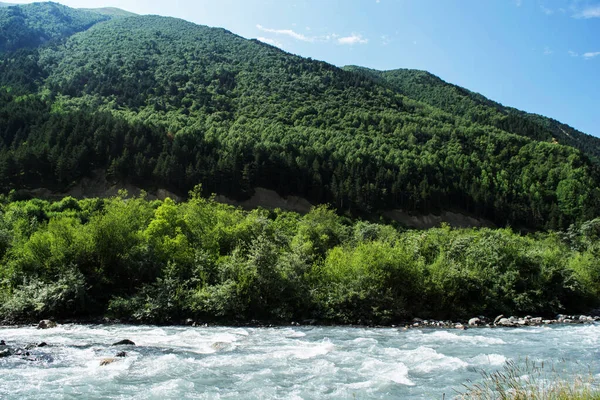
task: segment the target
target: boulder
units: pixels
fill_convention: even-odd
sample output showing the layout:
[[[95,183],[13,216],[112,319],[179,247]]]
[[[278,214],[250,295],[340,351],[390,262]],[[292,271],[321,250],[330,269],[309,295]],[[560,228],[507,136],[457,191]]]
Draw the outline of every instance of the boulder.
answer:
[[[536,325],[538,325],[542,323],[542,317],[534,317],[536,318],[531,318],[530,323]]]
[[[6,344],[4,340],[0,340],[0,346],[6,346]]]
[[[459,323],[454,326],[456,330],[457,329],[460,330],[465,330],[466,328],[463,324]]]
[[[507,318],[501,318],[501,319],[497,321],[496,325],[498,326],[509,327],[514,327],[515,325],[515,323],[509,319]]]
[[[479,326],[481,323],[481,319],[476,317],[475,318],[471,318],[468,322],[468,325],[471,326]]]
[[[24,348],[27,350],[33,349],[36,348],[44,347],[48,346],[46,342],[42,342],[38,343],[29,344]]]
[[[114,346],[124,345],[128,345],[135,346],[135,343],[132,341],[127,339],[123,339],[125,340],[122,340],[112,344]]]
[[[11,351],[8,349],[2,349],[4,350],[0,350],[0,358],[2,358],[7,357],[12,355]]]
[[[504,318],[504,317],[502,314],[498,316],[494,319],[493,325],[497,325],[497,324],[500,320]]]
[[[56,328],[57,326],[56,322],[49,320],[45,319],[47,320],[41,320],[38,324],[37,328],[40,329],[45,329]]]
[[[185,325],[190,326],[195,326],[195,321],[193,319],[189,318],[187,320],[186,318]]]
[[[115,357],[122,358],[127,356],[127,353],[123,351],[120,352],[115,355]]]

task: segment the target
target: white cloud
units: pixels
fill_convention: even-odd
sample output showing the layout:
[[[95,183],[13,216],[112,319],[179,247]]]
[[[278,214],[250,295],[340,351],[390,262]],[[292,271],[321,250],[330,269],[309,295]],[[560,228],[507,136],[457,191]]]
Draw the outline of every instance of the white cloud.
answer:
[[[571,50],[569,50],[568,53],[571,57],[578,57],[579,55],[578,53]]]
[[[540,7],[543,13],[545,13],[547,15],[551,15],[555,12],[553,10],[542,5],[540,5]]]
[[[296,32],[292,30],[286,29],[274,29],[266,28],[261,25],[257,25],[256,27],[260,30],[264,32],[273,33],[277,35],[286,35],[291,37],[297,40],[308,42],[314,42],[315,38],[305,36],[305,35]]]
[[[308,36],[290,29],[277,29],[267,28],[259,24],[255,26],[261,31],[274,34],[288,36],[297,40],[311,43],[318,42],[328,42],[335,41],[339,44],[347,45],[362,44],[368,43],[368,39],[364,38],[361,35],[355,34],[341,38],[339,34],[332,33],[320,36]],[[258,39],[266,43],[273,44],[274,40],[265,38],[267,40]],[[276,46],[280,47],[281,43],[277,42]],[[305,28],[310,32],[310,26]]]
[[[595,5],[597,6],[591,6],[586,8],[574,15],[575,18],[591,19],[592,18],[600,18],[600,5]]]
[[[544,55],[549,55],[553,54],[553,50],[546,46],[544,49]]]
[[[517,7],[521,7],[522,3],[522,0],[515,0],[515,3]]]
[[[598,56],[600,56],[600,52],[586,52],[588,53],[584,53],[583,56],[586,59],[590,59],[594,58]]]
[[[337,41],[339,44],[345,45],[366,44],[368,43],[368,39],[364,38],[360,35],[356,34],[352,34],[351,36],[343,37],[338,38]]]
[[[258,37],[257,40],[262,41],[260,42],[266,43],[279,48],[283,47],[282,43],[274,39],[262,37]]]
[[[390,37],[387,35],[382,35],[381,37],[383,47],[384,46],[388,45],[391,41]]]

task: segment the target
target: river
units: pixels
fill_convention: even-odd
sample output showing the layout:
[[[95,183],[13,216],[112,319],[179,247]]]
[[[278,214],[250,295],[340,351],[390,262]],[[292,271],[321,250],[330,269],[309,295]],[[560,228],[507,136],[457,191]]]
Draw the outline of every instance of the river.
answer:
[[[0,399],[61,399],[65,398],[112,399],[348,399],[423,399],[451,399],[464,381],[481,379],[480,370],[494,371],[502,367],[507,360],[519,360],[527,356],[530,360],[559,363],[569,370],[581,372],[583,367],[595,374],[600,373],[600,324],[513,329],[508,328],[456,330],[332,327],[282,327],[278,328],[176,327],[109,325],[62,325],[55,329],[41,330],[33,328],[0,328],[0,338],[9,345],[23,347],[31,343],[46,342],[49,346],[30,350],[29,360],[16,356],[0,358]],[[119,351],[127,351],[127,356],[105,366],[99,366],[102,359],[115,356]],[[110,346],[121,339],[131,339],[137,346]]]

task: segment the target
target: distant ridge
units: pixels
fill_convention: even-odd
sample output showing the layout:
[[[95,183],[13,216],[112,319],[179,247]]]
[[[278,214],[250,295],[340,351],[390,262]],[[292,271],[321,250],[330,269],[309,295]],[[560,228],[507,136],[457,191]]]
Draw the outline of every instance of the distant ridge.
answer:
[[[0,8],[5,7],[15,6],[17,4],[12,3],[8,3],[0,2]]]
[[[504,131],[514,133],[540,141],[553,141],[579,149],[596,163],[600,163],[600,138],[581,132],[570,126],[554,119],[508,107],[487,98],[480,94],[447,82],[436,76],[426,71],[407,69],[399,69],[387,71],[379,71],[357,66],[345,66],[345,70],[367,76],[401,94],[471,121],[495,127]]]
[[[113,17],[128,17],[135,16],[139,15],[125,10],[113,7],[105,7],[103,8],[80,8],[84,11],[94,12],[105,15]]]

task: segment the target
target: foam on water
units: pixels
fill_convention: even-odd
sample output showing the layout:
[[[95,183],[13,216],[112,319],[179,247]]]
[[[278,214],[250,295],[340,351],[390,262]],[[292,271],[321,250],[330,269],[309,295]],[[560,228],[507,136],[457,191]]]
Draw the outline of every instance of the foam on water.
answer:
[[[472,365],[485,367],[486,366],[502,366],[507,362],[507,358],[505,356],[498,354],[481,354],[474,357],[469,360],[469,364]]]
[[[370,379],[370,381],[389,381],[404,385],[413,386],[414,384],[408,377],[409,371],[406,365],[400,362],[386,363],[375,359],[371,359],[363,362],[359,372],[365,377]]]
[[[529,356],[531,360],[551,362],[562,360],[574,371],[580,372],[582,365],[589,365],[592,373],[600,375],[599,357],[600,329],[598,325],[516,329],[422,330],[375,329],[342,327],[234,328],[123,326],[87,326],[65,325],[55,329],[39,330],[32,327],[0,328],[0,337],[13,347],[23,347],[30,343],[47,342],[50,346],[30,350],[37,362],[14,357],[0,358],[0,399],[70,398],[149,399],[188,398],[209,399],[291,399],[400,398],[407,399],[448,397],[467,380],[478,381],[481,369],[490,372],[501,368],[505,362]],[[119,351],[127,351],[127,356],[105,366],[100,366],[101,359],[113,357]],[[137,346],[110,346],[121,339],[131,339]]]
[[[502,339],[495,337],[479,335],[473,335],[469,333],[469,331],[459,334],[444,330],[435,331],[418,331],[422,336],[420,340],[428,342],[433,340],[443,344],[449,343],[453,344],[460,343],[466,343],[474,345],[501,345],[507,343]]]

